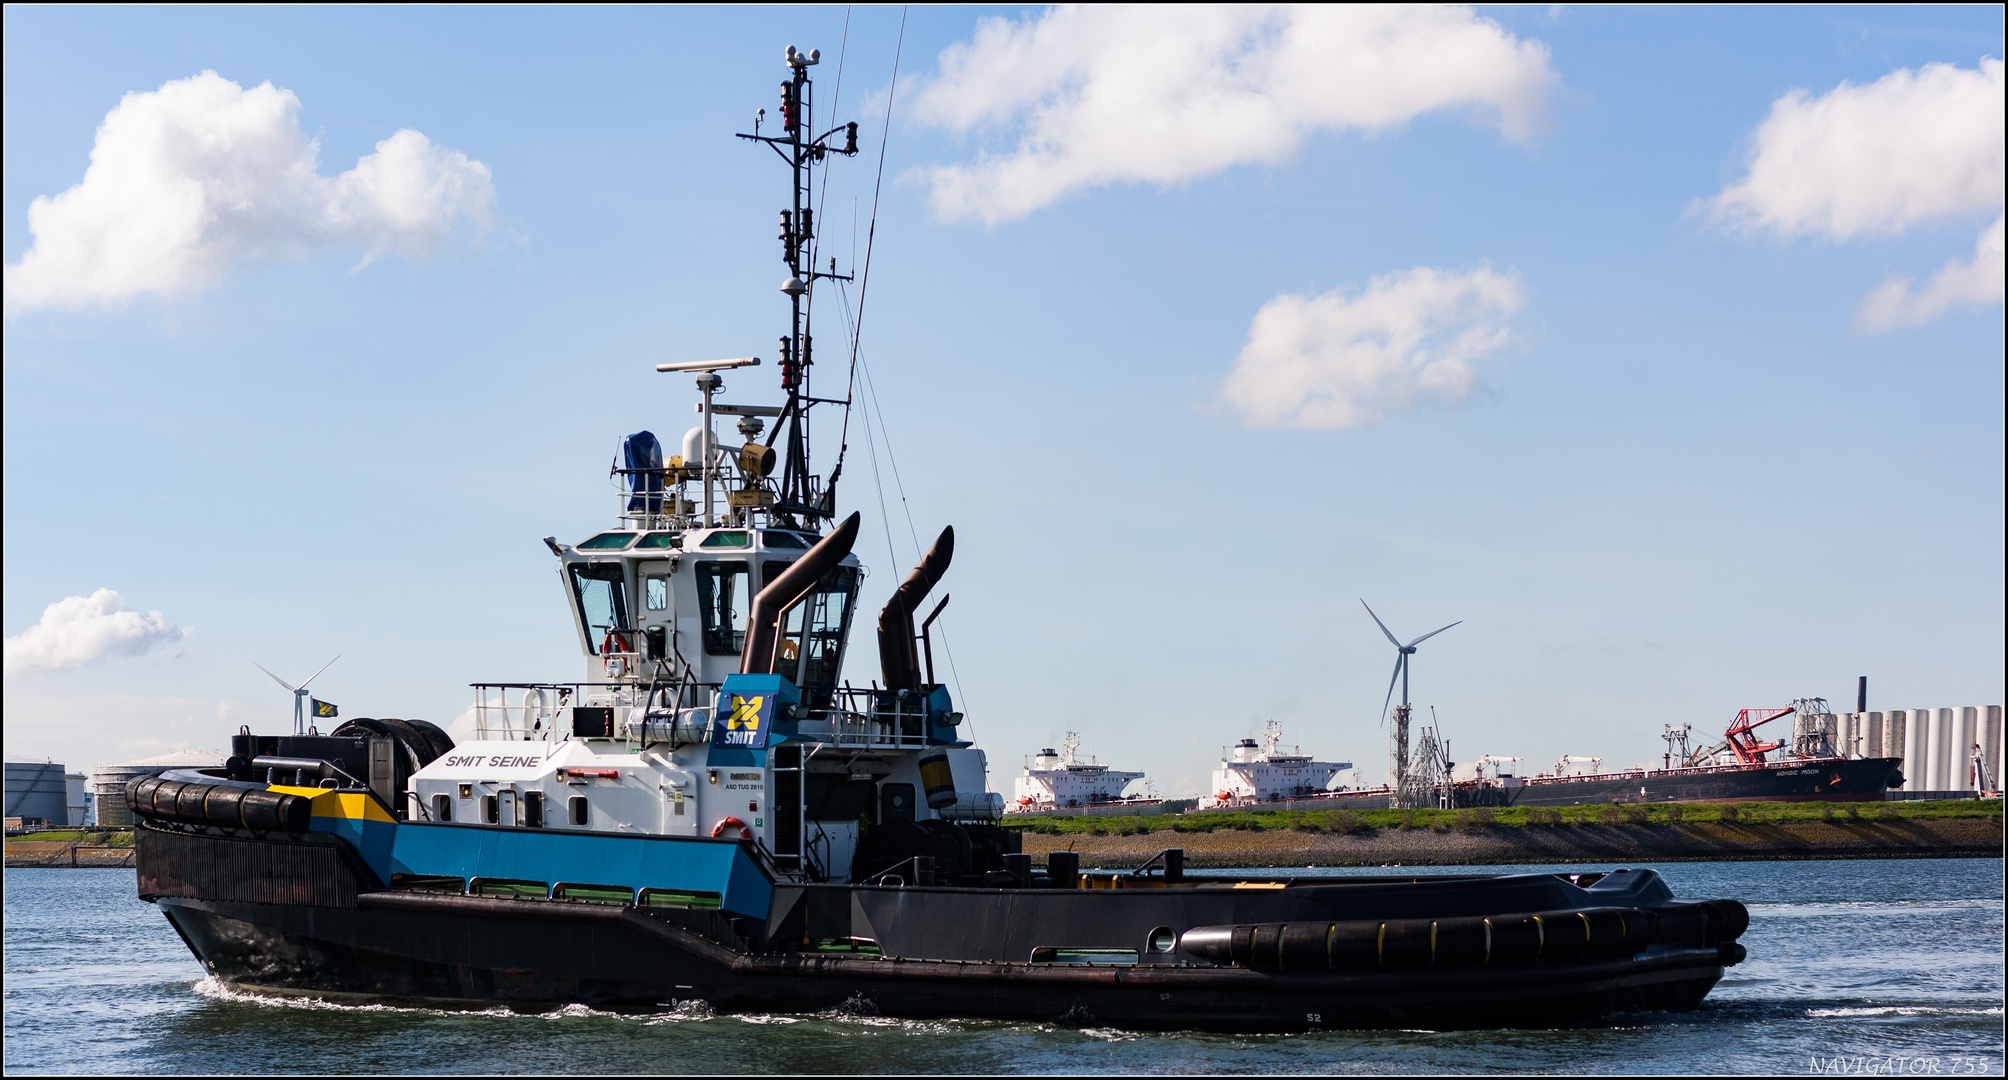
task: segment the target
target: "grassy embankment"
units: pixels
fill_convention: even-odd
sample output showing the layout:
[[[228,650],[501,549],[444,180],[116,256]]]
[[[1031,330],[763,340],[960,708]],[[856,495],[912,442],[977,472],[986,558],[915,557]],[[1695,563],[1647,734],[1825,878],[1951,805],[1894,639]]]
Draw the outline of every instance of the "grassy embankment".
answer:
[[[2001,823],[2001,801],[1957,800],[1873,803],[1784,803],[1589,805],[1578,807],[1445,810],[1240,811],[1136,817],[1047,817],[1012,826],[1032,833],[1132,836],[1150,833],[1210,833],[1226,830],[1353,834],[1388,830],[1469,831],[1483,829],[1540,829],[1579,825],[1669,825],[1715,823],[1757,825],[1798,823],[1905,822],[1971,818],[1992,819],[1997,826]]]
[[[131,830],[63,830],[39,832],[8,837],[6,842],[10,844],[17,842],[39,842],[80,843],[93,846],[127,846],[133,844],[134,834]]]

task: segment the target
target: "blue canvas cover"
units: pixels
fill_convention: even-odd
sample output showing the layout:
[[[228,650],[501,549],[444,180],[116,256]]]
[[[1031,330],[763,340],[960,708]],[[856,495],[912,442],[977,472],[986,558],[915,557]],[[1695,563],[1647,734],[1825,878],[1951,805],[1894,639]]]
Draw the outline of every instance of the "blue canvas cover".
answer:
[[[654,515],[661,513],[663,498],[663,457],[660,443],[651,432],[644,430],[624,438],[622,443],[625,469],[632,470],[628,475],[628,485],[633,494],[626,509]]]

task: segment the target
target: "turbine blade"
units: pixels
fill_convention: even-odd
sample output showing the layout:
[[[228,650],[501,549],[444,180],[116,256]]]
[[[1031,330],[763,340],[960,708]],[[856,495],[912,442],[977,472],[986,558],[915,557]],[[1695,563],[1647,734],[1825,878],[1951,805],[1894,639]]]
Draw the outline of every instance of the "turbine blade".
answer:
[[[301,684],[300,689],[303,692],[309,684],[335,662],[341,658],[339,654],[338,656],[331,660]]]
[[[1408,647],[1412,648],[1422,642],[1455,626],[1461,624],[1462,619],[1458,621],[1419,637],[1410,642]]]
[[[265,673],[281,686],[291,692],[297,692],[297,688],[286,682],[260,665],[253,662],[255,666]]]
[[[1363,606],[1381,629],[1391,644],[1395,645],[1399,649],[1402,647],[1400,643],[1371,610],[1370,606],[1366,605],[1365,600],[1361,600]]]
[[[1407,654],[1399,653],[1386,697],[1384,701],[1382,718],[1385,719],[1388,704],[1391,700],[1392,691],[1396,683],[1400,678],[1407,659]]]

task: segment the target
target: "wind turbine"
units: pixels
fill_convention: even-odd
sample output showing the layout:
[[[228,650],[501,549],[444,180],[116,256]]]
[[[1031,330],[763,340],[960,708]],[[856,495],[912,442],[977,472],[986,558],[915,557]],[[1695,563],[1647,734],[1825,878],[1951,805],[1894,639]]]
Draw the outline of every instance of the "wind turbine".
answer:
[[[1390,755],[1391,772],[1397,803],[1406,808],[1416,805],[1419,794],[1411,783],[1409,755],[1409,728],[1410,710],[1408,678],[1410,659],[1421,642],[1461,623],[1455,622],[1417,638],[1404,645],[1388,629],[1362,598],[1362,604],[1387,638],[1398,649],[1398,657],[1383,708],[1383,722],[1395,683],[1399,681],[1403,690],[1403,703],[1394,710],[1395,722]]]
[[[309,698],[308,685],[335,662],[340,659],[339,654],[296,687],[286,682],[254,661],[254,665],[294,695],[294,716],[296,736],[305,734],[305,722],[306,702]]]
[[[1400,682],[1403,692],[1403,708],[1410,706],[1408,677],[1410,656],[1415,654],[1420,643],[1457,625],[1462,624],[1460,620],[1414,639],[1405,645],[1400,642],[1362,599],[1362,603],[1387,638],[1398,649],[1398,657],[1383,708],[1383,720],[1396,682]]]

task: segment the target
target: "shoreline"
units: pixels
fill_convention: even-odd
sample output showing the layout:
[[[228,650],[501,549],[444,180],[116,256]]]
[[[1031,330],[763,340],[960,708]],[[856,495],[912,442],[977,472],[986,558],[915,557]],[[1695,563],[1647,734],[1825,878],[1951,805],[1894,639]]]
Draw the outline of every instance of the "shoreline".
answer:
[[[1166,848],[1183,848],[1188,868],[1238,867],[1479,865],[1564,863],[1748,861],[1909,858],[2002,858],[2004,834],[1997,818],[1951,818],[1902,821],[1638,824],[1572,824],[1546,828],[1366,829],[1347,834],[1290,829],[1183,832],[1167,830],[1121,834],[1025,832],[1022,850],[1037,857],[1058,849],[1080,853],[1083,864],[1115,869],[1138,866]]]

